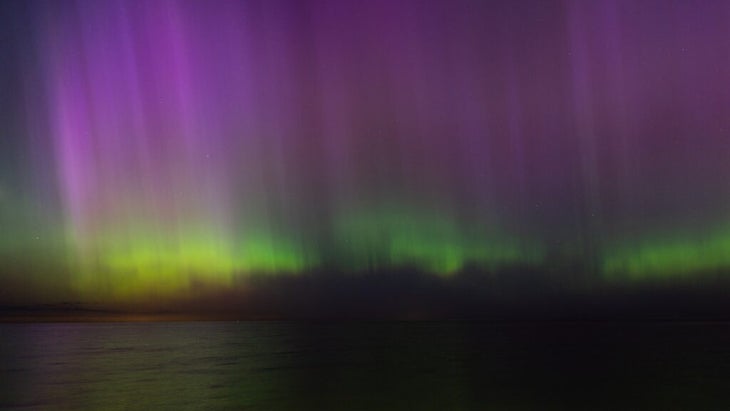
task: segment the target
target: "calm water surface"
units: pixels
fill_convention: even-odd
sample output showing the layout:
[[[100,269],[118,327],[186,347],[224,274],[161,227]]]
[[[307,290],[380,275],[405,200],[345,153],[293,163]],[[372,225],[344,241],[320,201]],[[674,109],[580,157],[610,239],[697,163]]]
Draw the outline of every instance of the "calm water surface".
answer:
[[[730,409],[730,324],[720,323],[601,323],[490,324],[484,323],[302,323],[268,322],[185,322],[178,323],[0,324],[0,409],[7,410],[374,410],[437,410],[652,409],[715,410]]]

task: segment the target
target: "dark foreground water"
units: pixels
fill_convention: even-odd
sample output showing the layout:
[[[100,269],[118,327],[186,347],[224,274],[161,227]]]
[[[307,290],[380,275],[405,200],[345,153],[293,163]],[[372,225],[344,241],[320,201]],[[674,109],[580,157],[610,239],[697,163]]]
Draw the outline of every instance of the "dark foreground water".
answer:
[[[489,409],[496,410],[593,409],[730,410],[730,323],[588,323],[498,324],[476,323],[298,323],[274,322],[183,322],[179,323],[0,324],[0,409],[7,410],[359,410],[436,410]]]

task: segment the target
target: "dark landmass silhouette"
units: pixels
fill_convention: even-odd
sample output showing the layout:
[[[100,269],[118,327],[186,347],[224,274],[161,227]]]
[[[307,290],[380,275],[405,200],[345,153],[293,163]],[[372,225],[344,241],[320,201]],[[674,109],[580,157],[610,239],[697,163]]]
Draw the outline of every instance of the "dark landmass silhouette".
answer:
[[[451,277],[440,277],[410,269],[352,274],[322,272],[288,276],[255,276],[248,279],[244,286],[214,288],[201,286],[179,297],[114,304],[103,301],[81,301],[37,304],[0,304],[0,321],[155,321],[178,320],[464,320],[519,321],[703,320],[722,321],[730,319],[730,302],[727,297],[730,282],[718,273],[697,274],[672,281],[606,283],[598,284],[577,274],[572,282],[565,282],[566,274],[554,275],[543,270],[522,268],[495,272],[465,271]]]

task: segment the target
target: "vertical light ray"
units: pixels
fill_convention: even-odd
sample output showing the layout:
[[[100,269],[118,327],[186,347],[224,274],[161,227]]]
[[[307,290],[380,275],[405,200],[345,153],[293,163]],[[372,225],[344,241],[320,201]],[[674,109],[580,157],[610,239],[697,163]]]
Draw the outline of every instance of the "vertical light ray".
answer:
[[[487,271],[515,265],[585,266],[587,280],[659,278],[676,262],[684,273],[727,269],[725,234],[729,214],[730,95],[723,86],[730,78],[726,4],[647,1],[490,2],[350,1],[135,1],[131,0],[47,2],[31,0],[20,7],[20,23],[7,22],[0,30],[11,46],[0,50],[7,65],[0,67],[0,88],[10,97],[0,102],[0,254],[7,273],[42,253],[82,295],[110,294],[129,299],[147,293],[192,293],[200,282],[233,287],[256,275],[276,275],[331,270],[341,272],[414,268],[433,274],[454,274],[466,268]]]

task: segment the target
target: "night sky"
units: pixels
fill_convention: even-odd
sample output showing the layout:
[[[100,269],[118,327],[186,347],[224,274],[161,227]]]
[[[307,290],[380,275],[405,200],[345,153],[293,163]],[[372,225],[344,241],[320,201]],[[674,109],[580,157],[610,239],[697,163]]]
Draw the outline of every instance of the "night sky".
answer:
[[[207,293],[240,303],[257,284],[268,284],[256,296],[259,308],[284,294],[312,300],[358,294],[362,304],[383,308],[381,279],[412,296],[412,283],[434,304],[447,292],[456,301],[467,277],[487,291],[478,298],[514,297],[557,288],[596,292],[671,284],[716,284],[730,265],[730,3],[719,1],[454,1],[224,1],[1,1],[0,5],[0,303],[150,304],[170,298],[194,308],[212,304]]]

